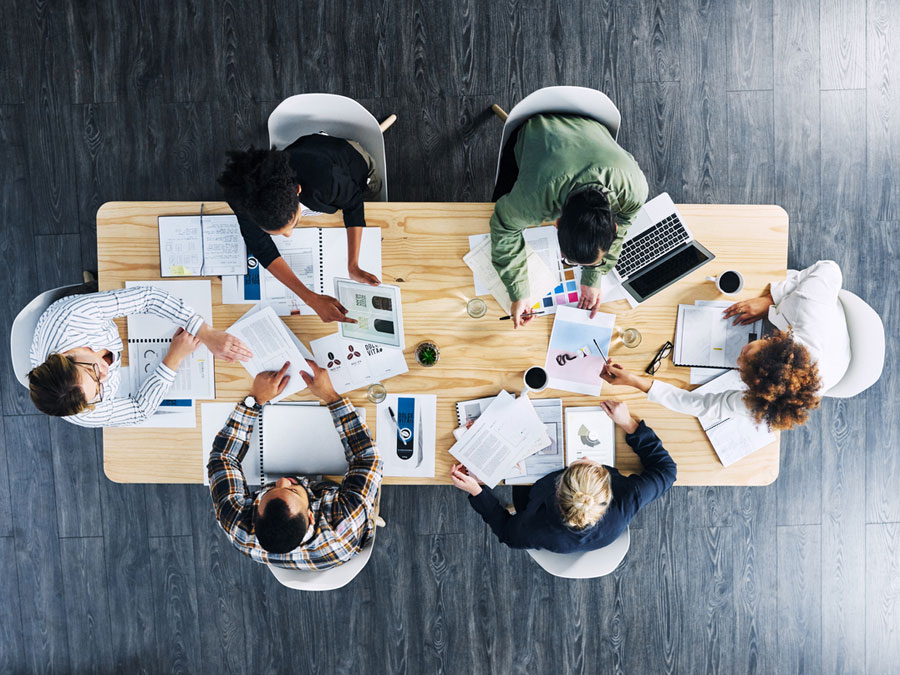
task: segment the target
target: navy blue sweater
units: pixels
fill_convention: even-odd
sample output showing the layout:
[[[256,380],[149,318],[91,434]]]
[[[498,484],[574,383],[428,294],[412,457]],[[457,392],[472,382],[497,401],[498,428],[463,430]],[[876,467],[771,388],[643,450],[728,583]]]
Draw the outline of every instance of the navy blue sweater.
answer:
[[[676,465],[653,430],[642,421],[633,434],[626,435],[626,440],[640,458],[644,468],[643,473],[624,476],[614,468],[607,467],[611,475],[612,500],[600,521],[592,527],[579,531],[574,530],[565,525],[557,505],[556,488],[558,478],[563,470],[551,473],[536,482],[530,492],[528,505],[524,512],[510,515],[489,488],[484,487],[479,495],[468,497],[471,504],[502,542],[513,548],[544,549],[559,553],[586,551],[601,548],[613,542],[625,529],[630,521],[641,508],[666,492],[676,480]]]

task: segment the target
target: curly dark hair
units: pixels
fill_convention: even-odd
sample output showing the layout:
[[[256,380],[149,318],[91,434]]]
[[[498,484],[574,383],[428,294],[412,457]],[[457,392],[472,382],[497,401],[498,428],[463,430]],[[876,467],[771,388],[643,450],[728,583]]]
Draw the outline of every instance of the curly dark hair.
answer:
[[[772,430],[787,430],[807,422],[810,410],[817,408],[820,403],[819,393],[821,382],[817,365],[813,363],[806,347],[793,341],[790,331],[777,331],[763,339],[763,344],[745,364],[741,371],[742,380],[749,386],[743,398],[757,424],[765,422]]]
[[[256,149],[252,147],[248,150],[227,152],[228,162],[225,169],[218,179],[218,183],[224,188],[226,199],[235,210],[248,217],[265,232],[273,232],[279,230],[289,223],[298,209],[297,179],[286,152],[275,150]]]

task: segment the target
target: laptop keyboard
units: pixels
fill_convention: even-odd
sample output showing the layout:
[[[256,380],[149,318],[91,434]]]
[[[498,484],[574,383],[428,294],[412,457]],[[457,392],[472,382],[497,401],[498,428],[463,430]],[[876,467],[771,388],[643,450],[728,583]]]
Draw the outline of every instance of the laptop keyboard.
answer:
[[[620,275],[627,276],[676,248],[689,239],[688,233],[676,214],[672,214],[651,228],[624,243],[620,256],[615,268]]]

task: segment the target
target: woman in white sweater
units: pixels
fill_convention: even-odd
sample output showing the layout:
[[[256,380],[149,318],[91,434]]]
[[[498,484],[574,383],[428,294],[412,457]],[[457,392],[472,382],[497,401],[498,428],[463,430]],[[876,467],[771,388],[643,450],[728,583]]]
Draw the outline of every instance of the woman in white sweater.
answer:
[[[773,429],[788,429],[806,422],[809,410],[818,406],[821,394],[839,382],[850,362],[850,348],[845,316],[837,295],[843,282],[840,269],[834,261],[820,261],[802,271],[789,270],[786,280],[774,284],[760,297],[735,303],[725,310],[725,316],[745,324],[767,316],[777,330],[764,338],[748,343],[741,352],[738,363],[745,388],[703,395],[629,372],[617,364],[612,364],[604,370],[603,379],[613,384],[631,386],[646,392],[649,399],[675,411],[696,416],[710,415],[721,418],[737,415],[747,415]]]

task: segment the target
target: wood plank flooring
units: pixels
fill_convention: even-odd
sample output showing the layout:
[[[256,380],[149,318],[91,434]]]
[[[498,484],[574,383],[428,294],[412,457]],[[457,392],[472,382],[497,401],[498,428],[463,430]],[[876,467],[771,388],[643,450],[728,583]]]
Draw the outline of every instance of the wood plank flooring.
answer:
[[[322,91],[356,97],[379,119],[396,112],[400,119],[386,135],[390,193],[394,200],[483,201],[490,195],[501,125],[488,110],[494,101],[507,109],[536,88],[560,83],[606,90],[623,113],[620,141],[641,163],[652,189],[684,202],[779,203],[791,214],[789,263],[800,268],[826,256],[842,264],[845,285],[881,312],[888,336],[886,373],[872,389],[851,401],[826,400],[806,428],[783,435],[782,469],[776,484],[762,488],[676,488],[634,519],[630,552],[619,569],[603,579],[570,582],[545,575],[524,552],[503,548],[455,489],[388,486],[381,509],[387,521],[367,569],[348,587],[325,595],[284,590],[266,569],[240,556],[218,531],[206,491],[202,487],[118,485],[104,478],[99,434],[38,415],[7,365],[0,372],[0,566],[6,597],[0,605],[0,672],[425,673],[891,673],[900,659],[900,383],[892,367],[899,357],[900,274],[895,263],[900,239],[900,46],[900,4],[886,0],[385,0],[361,3],[344,0],[196,0],[163,4],[132,0],[36,2],[10,1],[0,24],[0,251],[7,262],[0,274],[0,351],[8,353],[9,324],[22,305],[47,287],[80,281],[81,270],[96,268],[95,212],[107,200],[220,198],[215,180],[227,149],[266,145],[266,116],[286,95]]]

